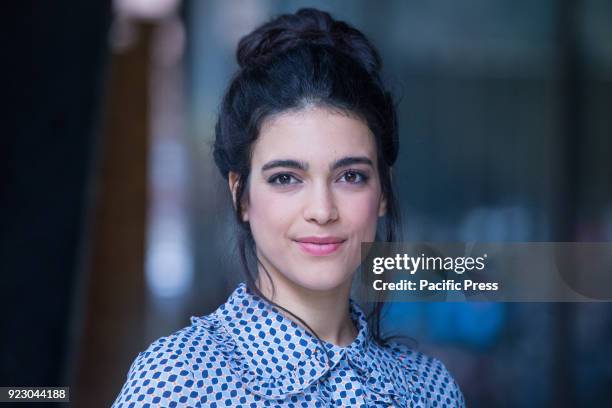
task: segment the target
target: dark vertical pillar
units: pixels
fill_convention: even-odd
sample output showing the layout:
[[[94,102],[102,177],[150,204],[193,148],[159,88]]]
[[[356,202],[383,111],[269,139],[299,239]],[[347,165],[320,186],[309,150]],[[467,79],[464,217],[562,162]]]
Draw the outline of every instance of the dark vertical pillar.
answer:
[[[144,262],[147,197],[147,168],[149,121],[148,97],[151,29],[149,25],[135,23],[136,40],[129,48],[113,55],[111,60],[103,126],[103,140],[98,170],[97,191],[92,230],[91,271],[87,290],[87,303],[79,361],[75,374],[75,405],[85,407],[110,405],[119,391],[131,362],[142,349],[144,340],[144,312],[145,298]]]
[[[570,242],[576,240],[576,234],[580,205],[583,164],[584,95],[583,59],[580,54],[580,3],[573,0],[563,0],[558,2],[557,17],[557,33],[560,69],[559,94],[558,157],[552,207],[552,241]],[[575,342],[573,329],[575,322],[575,306],[570,303],[559,303],[553,306],[553,365],[552,369],[553,379],[553,388],[552,405],[556,407],[577,407],[575,381]]]
[[[4,35],[3,58],[3,99],[9,110],[5,112],[0,139],[0,298],[4,315],[0,321],[0,385],[43,386],[66,386],[69,366],[74,301],[80,272],[78,264],[83,245],[88,186],[95,143],[95,130],[100,92],[106,57],[106,41],[111,9],[110,2],[90,2],[60,0],[51,2],[20,2],[7,4],[2,18],[10,30]]]

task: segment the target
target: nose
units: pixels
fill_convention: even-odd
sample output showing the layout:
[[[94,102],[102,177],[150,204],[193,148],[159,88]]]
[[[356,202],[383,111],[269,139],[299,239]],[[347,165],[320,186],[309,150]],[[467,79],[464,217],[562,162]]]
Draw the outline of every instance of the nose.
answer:
[[[307,194],[308,195],[304,211],[304,217],[307,221],[314,222],[323,225],[335,221],[338,217],[338,211],[333,193],[327,183],[320,183],[314,185]]]

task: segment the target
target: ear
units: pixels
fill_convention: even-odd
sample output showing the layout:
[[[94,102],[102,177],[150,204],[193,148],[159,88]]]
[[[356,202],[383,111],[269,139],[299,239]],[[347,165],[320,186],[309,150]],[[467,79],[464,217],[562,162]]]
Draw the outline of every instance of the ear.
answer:
[[[385,215],[387,210],[387,200],[385,195],[381,193],[381,199],[380,199],[378,215],[381,217]],[[392,181],[393,172],[393,168],[389,168],[389,176]]]
[[[386,198],[382,193],[379,205],[378,216],[381,217],[385,215],[386,214],[387,206],[387,202]]]
[[[237,173],[230,171],[228,175],[228,182],[229,186],[232,196],[232,201],[234,209],[238,208],[237,207],[237,193],[238,183],[239,177]],[[242,220],[246,222],[248,219],[248,212],[246,206],[242,206]]]

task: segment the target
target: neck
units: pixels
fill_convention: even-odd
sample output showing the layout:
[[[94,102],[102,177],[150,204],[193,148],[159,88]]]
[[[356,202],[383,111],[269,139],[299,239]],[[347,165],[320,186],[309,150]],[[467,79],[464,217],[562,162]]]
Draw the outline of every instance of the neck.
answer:
[[[287,309],[305,321],[321,340],[343,347],[350,345],[357,335],[357,330],[351,318],[349,307],[350,281],[338,287],[325,291],[312,290],[299,286],[287,279],[281,273],[274,273],[271,268],[267,268],[273,283],[273,287],[265,272],[261,270],[256,284],[259,290],[269,299],[275,303]],[[279,309],[282,314],[296,323],[308,330],[302,323],[291,314]]]

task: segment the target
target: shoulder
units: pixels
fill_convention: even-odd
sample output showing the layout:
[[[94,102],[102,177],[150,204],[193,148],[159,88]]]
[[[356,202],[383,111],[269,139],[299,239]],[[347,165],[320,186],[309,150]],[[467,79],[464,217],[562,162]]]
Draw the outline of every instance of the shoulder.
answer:
[[[159,338],[149,345],[145,351],[139,353],[129,368],[126,381],[112,407],[160,405],[169,406],[198,406],[200,399],[198,390],[203,386],[202,381],[196,374],[199,365],[204,364],[209,365],[211,360],[215,361],[214,355],[225,345],[219,343],[224,341],[216,336],[217,326],[213,314],[201,317],[192,317],[190,326],[185,327],[167,336]]]
[[[414,349],[404,344],[394,342],[390,342],[387,347],[404,369],[407,380],[412,384],[416,393],[420,394],[421,398],[427,402],[432,403],[437,400],[440,407],[465,407],[465,402],[463,394],[458,384],[455,379],[442,361],[436,358]]]

